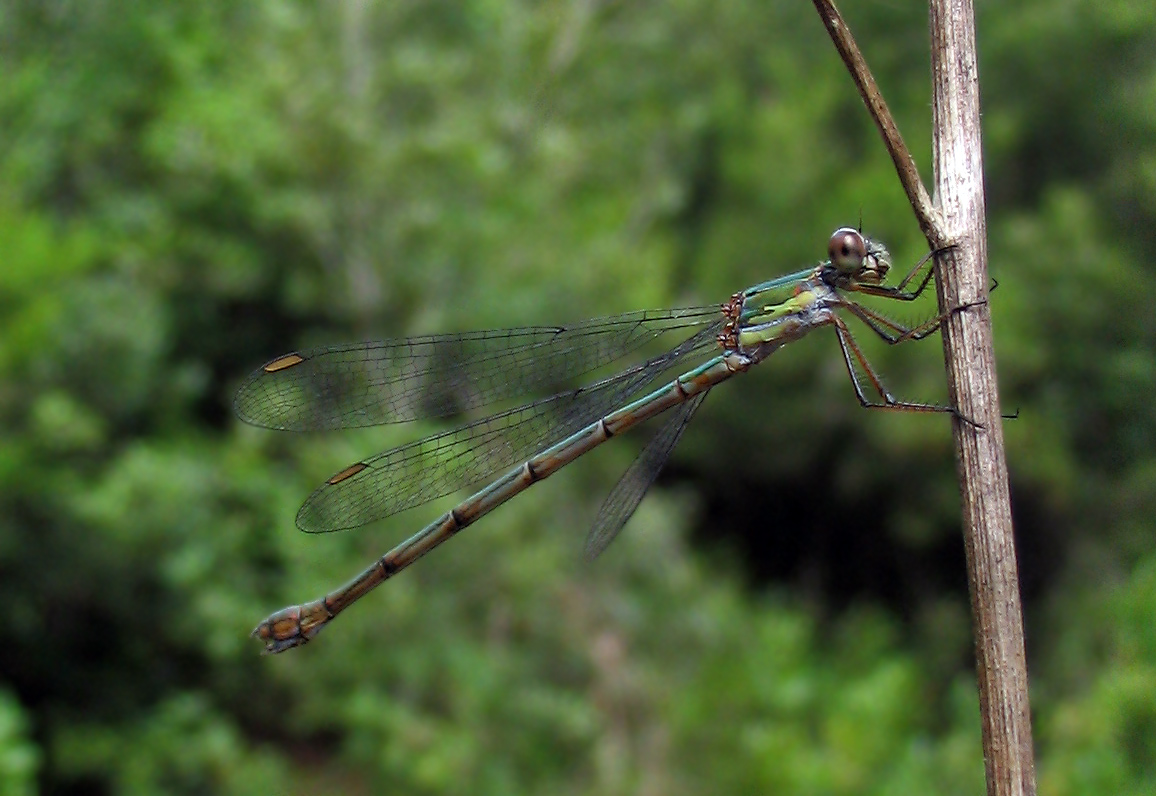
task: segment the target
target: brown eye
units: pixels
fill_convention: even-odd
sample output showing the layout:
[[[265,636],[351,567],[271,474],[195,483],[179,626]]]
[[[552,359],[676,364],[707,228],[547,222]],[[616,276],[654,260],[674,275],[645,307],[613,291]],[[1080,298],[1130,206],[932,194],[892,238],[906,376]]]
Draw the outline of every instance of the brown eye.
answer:
[[[831,264],[835,266],[840,272],[853,272],[862,267],[867,254],[866,243],[862,235],[856,230],[849,228],[842,228],[835,231],[830,239],[828,252]]]

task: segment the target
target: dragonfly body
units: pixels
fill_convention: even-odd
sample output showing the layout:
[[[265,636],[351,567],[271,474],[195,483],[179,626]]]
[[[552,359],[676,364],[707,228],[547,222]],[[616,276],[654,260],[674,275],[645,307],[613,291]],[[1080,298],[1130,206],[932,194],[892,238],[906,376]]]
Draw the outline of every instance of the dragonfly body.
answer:
[[[903,300],[916,298],[928,284],[930,271],[914,292],[902,290],[918,271],[919,265],[895,289],[881,286],[890,266],[886,249],[851,229],[840,229],[831,237],[828,262],[738,292],[711,317],[699,310],[629,315],[649,334],[669,323],[704,327],[670,352],[582,390],[551,397],[548,402],[589,411],[650,380],[654,375],[712,344],[719,353],[611,412],[596,412],[578,429],[522,461],[408,539],[397,545],[348,583],[318,600],[280,610],[261,622],[253,632],[273,654],[307,643],[340,612],[426,553],[516,495],[612,437],[679,406],[606,502],[587,545],[591,557],[606,547],[629,517],[709,389],[762,361],[783,346],[823,326],[834,325],[858,399],[865,407],[952,412],[949,408],[897,401],[885,390],[863,356],[836,309],[848,310],[889,343],[920,338],[935,330],[941,317],[909,330],[848,298],[848,293],[863,292]],[[346,513],[353,512],[361,523],[375,512],[382,517],[399,508],[381,508],[378,486],[389,476],[387,465],[406,460],[397,452],[407,450],[408,445],[342,470],[318,489],[298,514],[298,524],[311,531],[347,527]],[[307,403],[347,404],[344,377],[324,389],[301,389],[305,381],[289,381],[287,389],[262,394],[270,379],[331,351],[281,356],[253,374],[238,394],[238,412],[265,425],[275,425],[274,414],[307,416]],[[456,457],[489,445],[487,433],[511,435],[521,419],[502,412],[480,423],[493,422],[492,427],[465,426],[445,444]],[[868,401],[859,380],[864,373],[883,402]],[[435,435],[421,442],[442,441],[447,435]],[[637,332],[622,336],[622,340],[637,341]],[[527,411],[534,403],[513,412]]]

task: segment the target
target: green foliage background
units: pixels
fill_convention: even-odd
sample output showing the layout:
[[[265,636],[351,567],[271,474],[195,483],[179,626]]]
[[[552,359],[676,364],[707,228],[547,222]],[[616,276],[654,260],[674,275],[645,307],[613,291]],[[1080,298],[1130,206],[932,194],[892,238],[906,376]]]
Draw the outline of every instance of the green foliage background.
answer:
[[[687,793],[981,793],[983,776],[950,430],[942,418],[863,413],[853,399],[831,338],[817,334],[713,395],[677,452],[673,472],[595,567],[579,564],[583,526],[640,442],[625,439],[525,494],[342,616],[316,645],[264,658],[246,633],[271,610],[320,595],[435,515],[431,506],[353,533],[314,538],[294,532],[293,512],[312,487],[343,465],[441,426],[293,436],[242,427],[228,415],[232,390],[252,367],[279,353],[320,342],[570,320],[631,309],[720,301],[736,289],[817,260],[832,228],[860,220],[906,264],[924,252],[889,162],[809,3],[436,0],[297,2],[30,2],[0,1],[0,600],[6,620],[0,659],[0,793]],[[1151,309],[1156,263],[1156,7],[1142,0],[1030,0],[979,6],[994,322],[1004,403],[1021,414],[1007,429],[1024,583],[1041,792],[1138,794],[1156,791],[1156,318]],[[926,16],[919,4],[862,3],[844,9],[926,174],[930,172]],[[942,401],[942,354],[935,342],[870,352],[899,395]]]

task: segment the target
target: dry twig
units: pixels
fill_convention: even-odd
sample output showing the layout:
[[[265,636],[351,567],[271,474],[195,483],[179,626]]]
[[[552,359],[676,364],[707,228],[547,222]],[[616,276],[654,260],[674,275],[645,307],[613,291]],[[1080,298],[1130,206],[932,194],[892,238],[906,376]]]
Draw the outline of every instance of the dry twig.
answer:
[[[984,302],[952,315],[942,330],[951,404],[980,427],[958,421],[954,424],[973,619],[988,796],[1022,796],[1036,793],[1022,618],[990,320],[987,299],[986,234],[974,17],[971,0],[931,0],[930,22],[932,45],[934,167],[937,200],[933,204],[876,84],[844,21],[829,0],[813,1],[881,133],[921,227],[932,249],[954,244],[937,262],[937,290],[940,309]]]

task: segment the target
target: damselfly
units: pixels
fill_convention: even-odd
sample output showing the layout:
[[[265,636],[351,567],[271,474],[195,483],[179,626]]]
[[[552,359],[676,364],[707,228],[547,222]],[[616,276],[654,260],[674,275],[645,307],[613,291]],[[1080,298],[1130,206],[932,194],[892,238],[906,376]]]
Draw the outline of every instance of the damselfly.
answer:
[[[892,263],[885,246],[845,227],[830,236],[828,261],[737,292],[721,306],[635,312],[568,325],[441,335],[313,349],[279,356],[250,375],[239,389],[234,406],[241,420],[266,428],[296,430],[349,428],[446,416],[545,391],[581,374],[590,373],[675,332],[688,336],[668,351],[580,388],[566,390],[356,462],[332,476],[309,497],[296,517],[302,531],[321,533],[363,525],[465,488],[493,481],[388,552],[346,585],[312,602],[283,609],[261,622],[252,632],[273,654],[308,642],[336,616],[368,592],[498,506],[606,440],[668,410],[675,409],[604,502],[586,542],[586,555],[592,559],[610,544],[637,507],[709,390],[819,327],[833,326],[858,401],[868,408],[959,414],[949,407],[898,401],[884,388],[838,311],[845,311],[889,344],[925,337],[937,329],[945,315],[913,327],[902,326],[851,298],[860,293],[909,302],[919,296],[930,282],[934,269],[927,267],[914,290],[907,289],[931,258],[923,258],[895,288],[882,285]],[[671,370],[680,374],[655,386],[654,382]],[[715,353],[691,368],[691,361]]]

